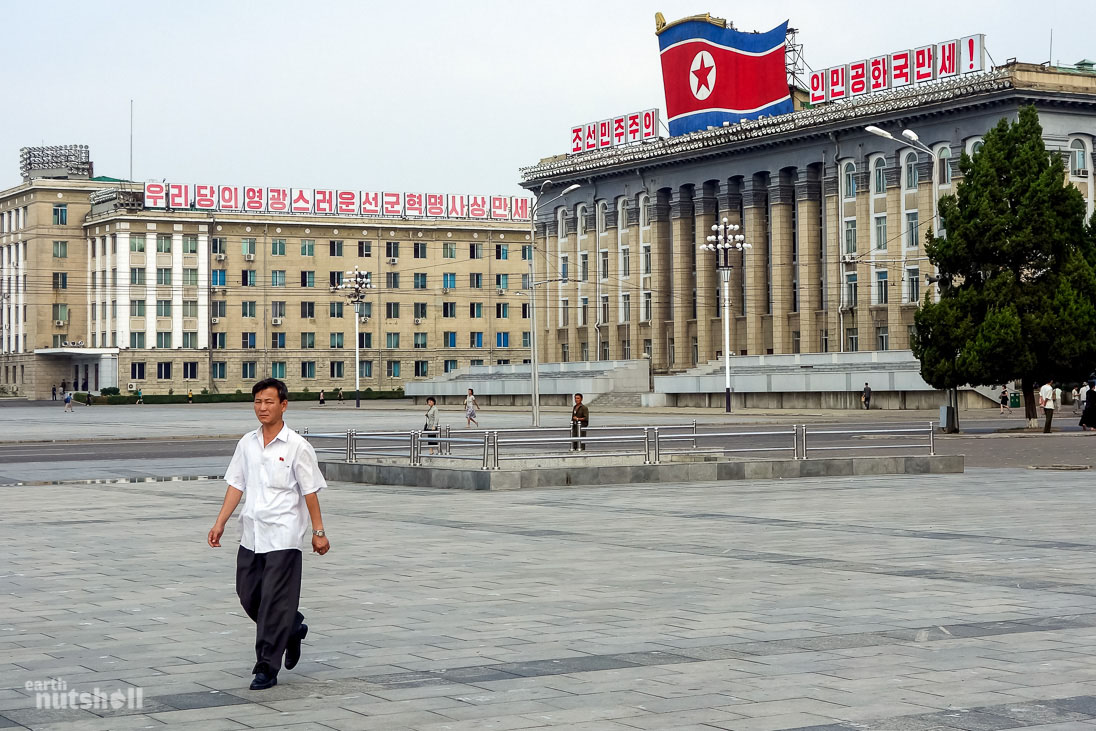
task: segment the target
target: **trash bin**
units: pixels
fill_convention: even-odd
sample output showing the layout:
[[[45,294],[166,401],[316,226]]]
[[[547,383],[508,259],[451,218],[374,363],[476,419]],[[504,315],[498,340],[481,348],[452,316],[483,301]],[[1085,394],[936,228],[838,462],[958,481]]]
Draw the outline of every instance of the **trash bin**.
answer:
[[[1021,404],[1020,394],[1016,392],[1010,393],[1010,408],[1019,408]]]

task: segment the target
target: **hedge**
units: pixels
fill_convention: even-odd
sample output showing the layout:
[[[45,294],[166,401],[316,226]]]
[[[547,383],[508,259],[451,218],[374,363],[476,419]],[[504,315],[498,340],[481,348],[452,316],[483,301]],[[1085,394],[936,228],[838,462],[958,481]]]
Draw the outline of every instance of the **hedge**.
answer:
[[[215,403],[252,402],[253,396],[249,393],[242,393],[194,394],[193,399],[194,403]],[[188,401],[186,393],[177,394],[143,394],[144,404],[184,404]],[[118,405],[123,404],[135,404],[137,400],[136,394],[124,395],[92,396],[92,404]],[[392,391],[374,391],[367,389],[361,393],[362,400],[384,400],[405,398],[402,388]],[[289,392],[289,402],[318,401],[319,397],[318,392]],[[75,392],[73,396],[78,403],[86,403],[86,392]],[[344,391],[344,401],[354,400],[353,392]],[[331,394],[325,394],[328,403],[336,401]]]

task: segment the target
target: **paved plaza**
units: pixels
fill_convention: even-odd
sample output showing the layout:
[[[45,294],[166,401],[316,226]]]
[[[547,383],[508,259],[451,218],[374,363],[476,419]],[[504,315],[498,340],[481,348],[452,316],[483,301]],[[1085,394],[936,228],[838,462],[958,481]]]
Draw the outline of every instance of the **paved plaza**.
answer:
[[[1096,501],[1090,473],[976,469],[964,475],[598,487],[489,493],[332,484],[322,497],[333,549],[325,558],[306,554],[302,608],[311,627],[302,662],[271,691],[249,691],[254,631],[233,595],[234,548],[208,549],[204,540],[225,490],[219,481],[3,487],[0,542],[0,728],[65,729],[414,729],[423,731],[538,728],[595,729],[1096,729],[1096,560],[1091,527]],[[78,692],[141,692],[116,709],[37,709],[35,690],[53,679]]]

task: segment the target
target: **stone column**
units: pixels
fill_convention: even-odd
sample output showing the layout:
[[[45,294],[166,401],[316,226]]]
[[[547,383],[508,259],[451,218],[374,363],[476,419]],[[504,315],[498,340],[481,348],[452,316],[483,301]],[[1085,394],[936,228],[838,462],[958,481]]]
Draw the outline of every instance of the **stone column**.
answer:
[[[651,324],[652,356],[655,371],[664,373],[668,370],[669,358],[667,350],[669,334],[668,330],[673,296],[672,287],[672,257],[670,215],[670,203],[660,196],[650,202],[650,224],[652,267],[652,317]]]
[[[875,325],[871,309],[875,301],[875,273],[876,265],[872,248],[872,228],[873,222],[869,172],[865,169],[866,159],[861,159],[858,163],[857,171],[855,175],[857,193],[854,205],[855,215],[857,223],[857,249],[858,263],[857,267],[858,295],[856,318],[858,333],[858,351],[876,350]]]
[[[793,238],[795,234],[793,222],[794,188],[791,184],[774,184],[769,187],[769,194],[772,240],[772,259],[771,266],[773,350],[777,354],[792,353],[792,340],[789,319],[793,311],[794,281]]]
[[[576,267],[579,263],[578,246],[578,217],[573,214],[565,217],[566,230],[559,232],[560,254],[568,256],[568,281],[560,284],[560,296],[566,298],[568,307],[566,333],[566,341],[569,345],[569,357],[571,361],[579,360],[581,356],[579,345],[580,338],[578,325],[579,287]],[[563,276],[561,271],[558,276]]]
[[[608,201],[606,205],[605,220],[605,232],[601,239],[610,252],[611,257],[616,257],[626,243],[621,241],[620,227],[624,222],[618,222],[618,212],[614,201]],[[617,303],[623,293],[629,293],[633,300],[636,296],[633,283],[637,278],[634,255],[630,264],[630,278],[624,279],[622,271],[613,275],[614,286],[612,287],[613,307],[620,307]],[[610,347],[610,355],[614,358],[623,358],[622,339],[632,339],[632,313],[629,311],[627,320],[621,327],[614,322]],[[621,311],[617,320],[624,319],[625,313]]]
[[[744,232],[746,239],[752,246],[744,255],[746,286],[746,345],[748,355],[764,355],[766,351],[763,322],[769,312],[768,291],[769,278],[768,227],[768,187],[748,180],[743,191],[743,199],[745,214]]]
[[[721,334],[715,341],[721,344],[713,348],[713,325],[718,316],[716,291],[719,286],[715,252],[700,251],[699,247],[706,244],[707,237],[713,233],[712,226],[719,222],[717,197],[702,195],[694,199],[694,229],[695,233],[694,248],[696,259],[697,316],[696,329],[698,342],[699,362],[704,363],[714,359],[716,350],[722,350]]]
[[[730,304],[729,302],[731,340],[729,349],[732,355],[736,355],[747,346],[738,326],[740,314],[744,308],[744,303],[741,298],[743,280],[745,275],[743,254],[739,251],[731,254],[732,271],[729,285],[730,293]],[[721,222],[725,217],[729,224],[742,226],[742,194],[739,186],[724,183],[717,197],[718,208],[717,217]],[[716,336],[717,350],[722,351],[722,305],[717,310],[716,316],[721,318],[717,326],[719,330]],[[752,243],[749,232],[743,230],[747,243]],[[714,282],[720,281],[716,275]]]
[[[824,316],[819,318],[821,306],[819,282],[821,277],[820,240],[821,233],[819,225],[821,198],[821,186],[818,180],[800,180],[794,185],[798,208],[797,214],[800,310],[800,350],[804,353],[820,353],[820,338],[819,329],[825,326]]]
[[[553,294],[554,285],[548,284],[535,288],[538,325],[538,353],[541,362],[558,362],[560,358],[556,298]],[[554,217],[550,221],[536,224],[536,233],[539,243],[534,252],[534,277],[539,281],[547,278],[547,273],[553,269],[548,264],[556,260],[558,253],[558,225]]]
[[[695,257],[694,211],[691,190],[682,189],[670,201],[672,240],[672,286],[669,290],[672,294],[672,330],[674,341],[674,370],[681,371],[692,367],[689,323],[692,318],[692,293],[695,283],[693,276]]]
[[[826,294],[827,310],[824,322],[820,327],[825,327],[829,332],[829,352],[843,352],[844,330],[844,320],[853,321],[847,317],[843,318],[841,310],[844,295],[844,267],[840,262],[844,250],[840,195],[836,168],[830,167],[831,175],[826,176],[822,182],[822,205],[825,210],[825,234],[828,244],[823,265],[827,274],[827,289]]]
[[[601,329],[602,340],[608,342],[609,348],[608,356],[610,361],[620,358],[620,338],[619,331],[620,313],[619,295],[625,285],[621,277],[622,273],[619,269],[619,252],[615,235],[610,236],[607,226],[604,234],[597,232],[597,209],[599,204],[595,202],[588,216],[588,230],[593,231],[597,245],[594,254],[596,261],[591,263],[600,267],[600,258],[602,249],[606,250],[609,260],[608,278],[601,282],[599,270],[599,296],[608,296],[609,314]],[[599,351],[597,359],[602,357]],[[600,307],[600,301],[596,304]]]

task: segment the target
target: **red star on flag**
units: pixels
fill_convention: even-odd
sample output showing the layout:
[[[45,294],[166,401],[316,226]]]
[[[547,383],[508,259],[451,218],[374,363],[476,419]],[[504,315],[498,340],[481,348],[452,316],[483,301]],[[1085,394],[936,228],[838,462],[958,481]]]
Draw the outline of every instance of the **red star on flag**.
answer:
[[[706,66],[703,58],[701,58],[700,66],[692,72],[697,78],[697,87],[698,92],[701,88],[710,89],[709,84],[709,75],[714,66]]]

